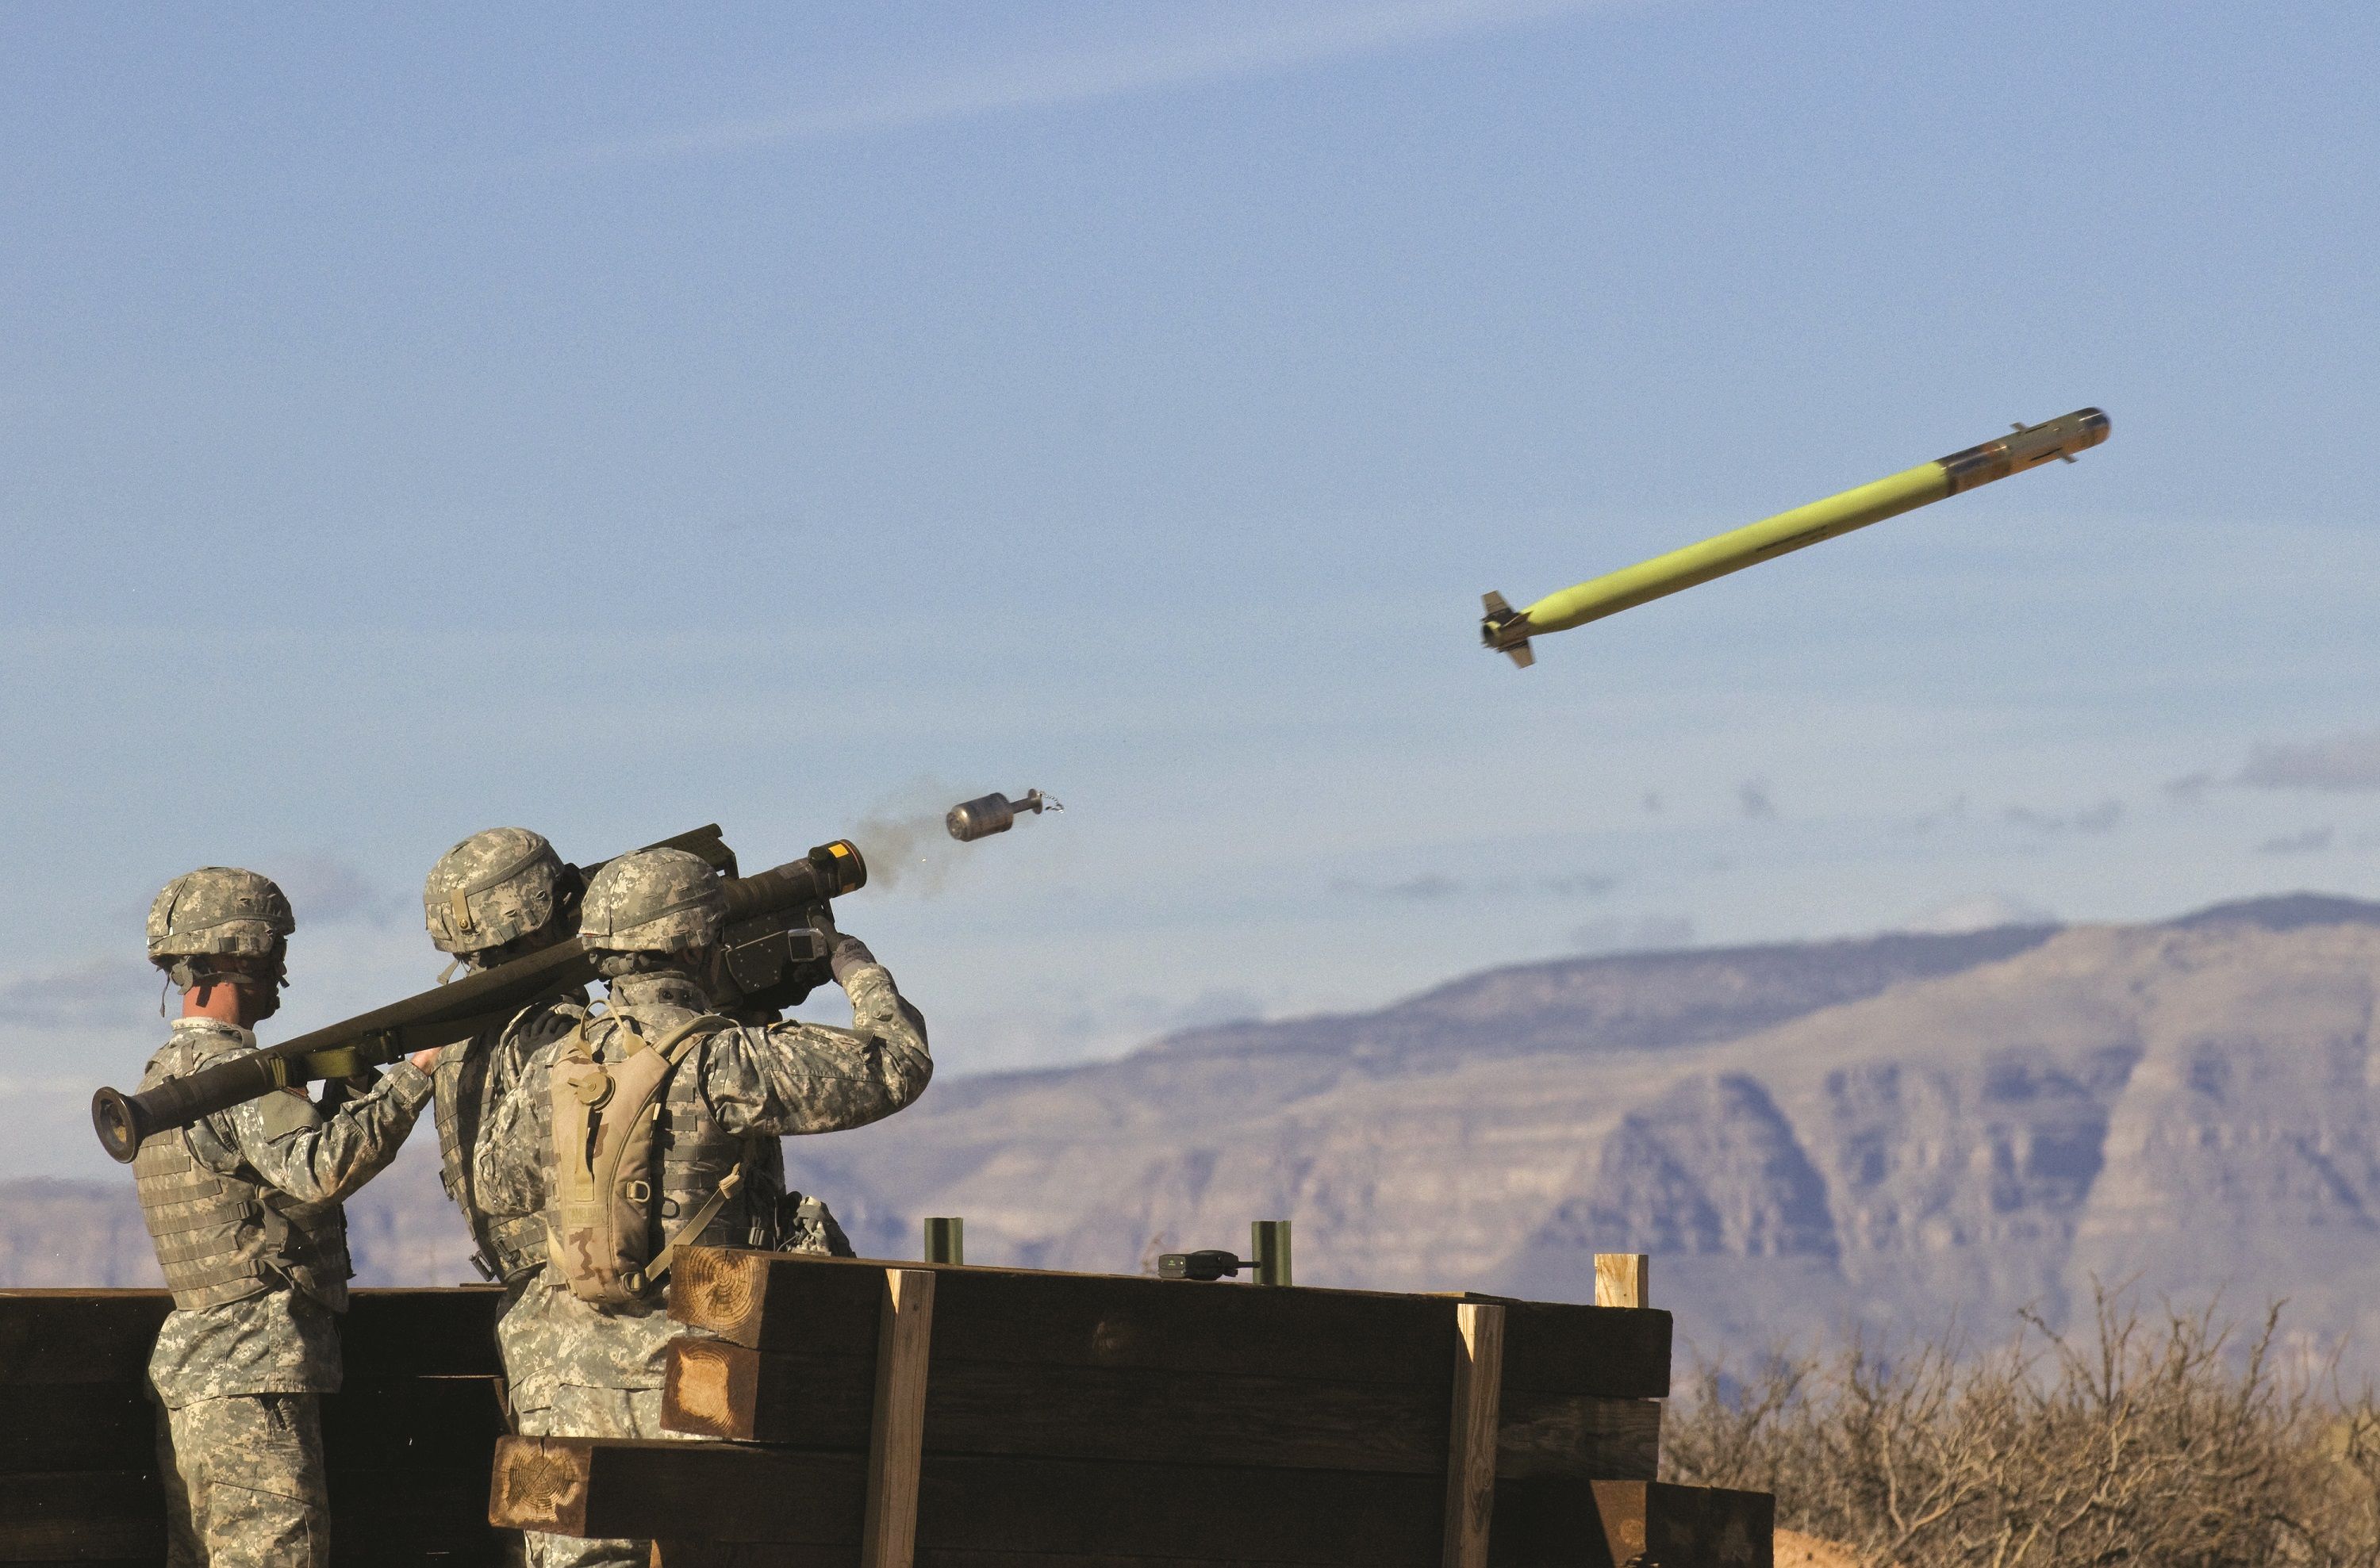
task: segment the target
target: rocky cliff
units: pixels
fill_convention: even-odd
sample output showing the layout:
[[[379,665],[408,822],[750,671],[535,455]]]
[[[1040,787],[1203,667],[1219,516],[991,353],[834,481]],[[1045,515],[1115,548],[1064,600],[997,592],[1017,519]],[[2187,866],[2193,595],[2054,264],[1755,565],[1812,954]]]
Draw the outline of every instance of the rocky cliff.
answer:
[[[1566,960],[1474,975],[1378,1012],[1194,1031],[1110,1064],[942,1082],[915,1109],[878,1128],[790,1144],[797,1179],[832,1198],[864,1250],[914,1256],[919,1216],[963,1214],[974,1258],[1070,1269],[1133,1270],[1152,1243],[1238,1247],[1251,1217],[1293,1217],[1302,1282],[1585,1297],[1596,1249],[1655,1253],[1654,1291],[1694,1346],[1717,1353],[1844,1327],[1933,1328],[1950,1317],[1996,1340],[2027,1305],[2060,1321],[2101,1278],[2195,1300],[2219,1291],[2241,1312],[2287,1296],[2299,1350],[2356,1344],[2355,1369],[2380,1368],[2380,1163],[2372,1015],[2380,959],[2380,905],[2301,896],[2228,906],[2158,926],[2044,928]],[[44,1182],[0,1188],[0,1275],[17,1283],[131,1283],[146,1272],[128,1190]],[[367,1275],[443,1284],[463,1276],[457,1228],[443,1214],[425,1149],[354,1206]]]

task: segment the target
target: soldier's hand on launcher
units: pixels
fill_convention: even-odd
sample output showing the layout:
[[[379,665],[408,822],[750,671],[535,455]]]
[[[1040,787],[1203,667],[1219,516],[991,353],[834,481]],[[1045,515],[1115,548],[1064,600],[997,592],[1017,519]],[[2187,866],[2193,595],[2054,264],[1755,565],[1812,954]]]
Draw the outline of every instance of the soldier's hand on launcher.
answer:
[[[822,908],[812,914],[811,923],[826,942],[831,971],[837,985],[844,985],[851,973],[858,968],[876,964],[871,951],[857,938],[840,933],[833,922],[831,911]]]

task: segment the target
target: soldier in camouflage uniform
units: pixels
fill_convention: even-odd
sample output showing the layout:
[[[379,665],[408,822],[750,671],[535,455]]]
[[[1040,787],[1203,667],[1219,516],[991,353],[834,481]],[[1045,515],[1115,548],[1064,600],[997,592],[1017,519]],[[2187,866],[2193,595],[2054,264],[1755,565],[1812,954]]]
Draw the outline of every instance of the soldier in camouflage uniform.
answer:
[[[336,1315],[346,1309],[349,1263],[341,1200],[389,1164],[432,1092],[425,1051],[325,1116],[299,1088],[279,1091],[143,1141],[134,1162],[140,1199],[174,1303],[149,1365],[152,1394],[160,1408],[160,1457],[168,1490],[169,1563],[320,1568],[328,1562],[328,1522],[318,1395],[339,1388],[341,1368]],[[150,957],[183,991],[182,1014],[140,1082],[144,1089],[256,1047],[250,1026],[276,1010],[293,915],[278,887],[248,871],[210,866],[169,882],[153,905],[146,928]]]
[[[542,1215],[552,1240],[538,1331],[552,1337],[540,1360],[555,1369],[550,1383],[514,1390],[520,1429],[536,1434],[657,1438],[667,1343],[687,1331],[665,1315],[667,1254],[686,1244],[782,1246],[815,1203],[783,1192],[781,1136],[855,1128],[900,1110],[926,1089],[932,1068],[920,1020],[862,943],[828,929],[832,971],[854,1008],[851,1030],[793,1021],[745,1026],[710,1014],[704,983],[725,913],[719,880],[702,861],[680,850],[656,850],[625,856],[599,871],[587,889],[580,928],[609,983],[608,1007],[578,1035],[540,1048],[496,1109],[477,1171],[482,1199],[495,1212]],[[583,1299],[584,1272],[564,1243],[560,1156],[555,1145],[556,1086],[575,1061],[615,1067],[639,1052],[661,1047],[681,1052],[659,1088],[653,1181],[634,1183],[650,1264],[622,1301]],[[627,1568],[646,1562],[646,1543],[529,1536],[529,1560],[544,1568]]]
[[[572,983],[533,1002],[508,1019],[441,1052],[435,1070],[436,1116],[443,1187],[461,1212],[476,1245],[472,1262],[484,1277],[506,1286],[496,1332],[509,1388],[536,1387],[552,1378],[533,1358],[549,1338],[531,1326],[548,1294],[535,1285],[546,1258],[545,1228],[534,1214],[492,1215],[476,1194],[474,1161],[488,1118],[536,1049],[566,1034],[587,1017],[585,988]],[[544,836],[522,828],[498,827],[474,835],[442,855],[424,882],[425,924],[435,946],[474,972],[527,955],[572,935],[581,884],[577,869],[564,863]]]

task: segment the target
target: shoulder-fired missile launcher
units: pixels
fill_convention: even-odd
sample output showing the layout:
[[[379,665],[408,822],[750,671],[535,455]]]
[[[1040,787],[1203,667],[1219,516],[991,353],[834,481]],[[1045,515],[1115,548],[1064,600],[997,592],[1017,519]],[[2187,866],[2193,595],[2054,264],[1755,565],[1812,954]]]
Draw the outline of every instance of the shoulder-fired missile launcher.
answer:
[[[2056,459],[2072,462],[2076,454],[2108,439],[2108,416],[2095,408],[2086,408],[2036,426],[2016,425],[2012,433],[1563,590],[1515,611],[1499,592],[1485,594],[1481,636],[1487,648],[1506,654],[1521,668],[1533,664],[1532,637],[1585,624]]]
[[[249,1055],[230,1057],[135,1094],[103,1087],[93,1097],[91,1116],[103,1147],[115,1160],[129,1163],[145,1139],[290,1085],[352,1075],[430,1047],[449,1045],[504,1021],[534,1001],[576,991],[596,978],[595,954],[574,929],[574,934],[552,946]],[[829,977],[828,947],[816,924],[833,899],[866,886],[867,865],[855,845],[838,838],[799,860],[747,876],[737,876],[735,858],[713,824],[646,848],[681,848],[701,858],[722,877],[727,908],[717,980],[734,991],[721,1002],[740,1014],[758,1014],[795,1005]],[[589,877],[604,862],[580,869]]]

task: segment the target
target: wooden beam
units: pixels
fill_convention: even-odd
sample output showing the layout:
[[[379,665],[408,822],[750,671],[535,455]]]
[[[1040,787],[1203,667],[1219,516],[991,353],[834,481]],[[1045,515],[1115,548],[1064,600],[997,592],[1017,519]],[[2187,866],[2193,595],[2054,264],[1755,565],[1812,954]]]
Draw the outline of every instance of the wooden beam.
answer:
[[[1607,1308],[1644,1309],[1649,1307],[1649,1255],[1641,1253],[1597,1253],[1594,1255],[1597,1306]]]
[[[971,1266],[938,1269],[937,1354],[961,1359],[1152,1369],[1443,1387],[1454,1334],[1452,1308],[1444,1298],[1305,1287],[1268,1290],[1123,1276],[1067,1274]],[[673,1317],[749,1348],[866,1357],[872,1354],[880,1263],[733,1249],[691,1248],[680,1256],[670,1299]],[[1671,1322],[1669,1313],[1515,1301],[1505,1305],[1506,1389],[1621,1398],[1660,1398],[1669,1393]]]
[[[165,1291],[42,1289],[0,1291],[0,1385],[117,1382],[142,1387],[157,1333],[171,1305]],[[374,1288],[353,1290],[341,1334],[346,1369],[350,1378],[492,1377],[503,1373],[493,1332],[504,1294],[497,1286]]]
[[[1441,1523],[1439,1490],[1403,1476],[1220,1465],[1154,1465],[956,1455],[937,1458],[924,1469],[917,1525],[917,1562],[930,1565],[958,1551],[1298,1563],[1328,1568],[1420,1567],[1435,1561]],[[680,1441],[506,1438],[497,1452],[491,1518],[500,1526],[581,1536],[779,1543],[810,1554],[783,1561],[846,1562],[858,1545],[867,1465],[860,1455]]]
[[[49,1383],[0,1387],[0,1476],[55,1473],[144,1470],[154,1464],[155,1407],[136,1385],[114,1383]]]
[[[1495,1303],[1461,1302],[1455,1307],[1456,1334],[1441,1553],[1442,1568],[1485,1568],[1495,1495],[1503,1358],[1504,1308]]]
[[[987,1551],[926,1547],[918,1549],[917,1568],[1250,1568],[1264,1562],[1241,1552],[1208,1559],[1172,1555],[1060,1553],[1044,1551]],[[759,1543],[726,1544],[674,1540],[654,1542],[649,1568],[837,1568],[834,1557],[815,1548],[794,1544]]]
[[[497,1377],[504,1374],[494,1327],[504,1304],[504,1291],[495,1285],[420,1288],[375,1288],[353,1290],[340,1333],[346,1375],[349,1378]]]
[[[164,1291],[100,1290],[45,1290],[0,1291],[0,1385],[115,1382],[140,1387],[159,1328],[171,1306]]]
[[[860,1561],[862,1568],[912,1568],[916,1544],[936,1275],[927,1270],[890,1269],[884,1274]]]
[[[1136,1463],[1237,1464],[1443,1476],[1447,1463],[1451,1362],[1436,1385],[1327,1382],[1317,1380],[959,1360],[941,1353],[939,1327],[924,1418],[926,1453],[1101,1459]],[[698,1436],[857,1452],[869,1441],[874,1376],[870,1364],[856,1357],[760,1352],[714,1340],[688,1338],[670,1346],[662,1417],[664,1429]],[[1661,1413],[1658,1402],[1513,1391],[1502,1396],[1499,1471],[1505,1476],[1568,1475],[1583,1478],[1654,1478]]]
[[[446,1469],[377,1470],[331,1468],[331,1530],[340,1564],[438,1563],[492,1567],[501,1560],[501,1540],[486,1521],[487,1472],[483,1461]],[[0,1563],[160,1563],[165,1556],[163,1491],[153,1469],[0,1477]]]
[[[164,1500],[154,1474],[145,1470],[64,1475],[0,1476],[0,1562],[30,1563],[81,1559],[161,1561],[164,1555]]]

